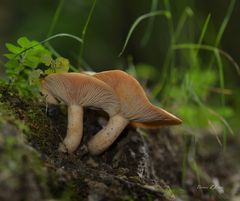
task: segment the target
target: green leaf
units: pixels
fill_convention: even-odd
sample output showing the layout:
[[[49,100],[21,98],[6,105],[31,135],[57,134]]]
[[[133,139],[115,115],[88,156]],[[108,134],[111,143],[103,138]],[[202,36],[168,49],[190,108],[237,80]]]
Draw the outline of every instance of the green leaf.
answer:
[[[8,53],[10,54],[4,54],[5,57],[9,59],[9,60],[14,58],[15,56],[15,54]]]
[[[61,73],[68,72],[70,65],[69,60],[65,58],[61,57],[59,57],[55,60],[56,61],[52,60],[51,65],[52,66],[48,69],[43,72],[47,74],[57,73]]]
[[[48,74],[56,73],[55,69],[54,69],[52,67],[48,68],[48,69],[44,71],[44,74],[50,75]]]
[[[31,41],[26,37],[22,37],[17,40],[18,45],[14,45],[10,43],[7,43],[6,46],[9,51],[5,56],[10,60],[5,63],[5,68],[7,76],[13,86],[14,86],[21,96],[24,95],[28,96],[31,95],[36,95],[38,91],[38,85],[40,85],[40,80],[39,78],[43,72],[40,68],[40,64],[44,64],[44,65],[49,67],[46,71],[47,73],[62,72],[68,72],[70,64],[68,60],[64,58],[60,57],[55,60],[53,60],[52,56],[52,52],[43,45],[36,41]]]
[[[25,49],[31,47],[32,43],[25,37],[22,37],[18,39],[17,42],[19,45]]]
[[[49,62],[51,62],[51,53],[46,49],[42,46],[39,48],[34,47],[33,49],[28,50],[25,54],[24,60],[23,63],[26,66],[33,68],[37,68],[40,63],[48,64],[48,66],[50,65]]]
[[[40,59],[42,63],[46,65],[46,66],[50,66],[52,61],[53,61],[52,56],[48,54],[43,54],[45,55],[42,55]]]
[[[43,71],[39,69],[35,70],[34,70],[30,72],[29,77],[29,84],[32,85],[36,85],[40,84],[40,82],[39,78],[42,73],[43,75]]]
[[[40,58],[33,55],[30,55],[26,57],[23,62],[23,65],[26,66],[33,68],[36,68],[39,64],[41,62]]]
[[[13,60],[9,60],[6,64],[5,62],[5,67],[8,69],[17,69],[18,65],[19,67],[19,62],[15,59],[11,59]]]
[[[68,59],[62,57],[58,57],[55,61],[55,65],[56,73],[68,72],[70,64]]]
[[[23,49],[10,43],[6,43],[6,48],[7,48],[9,52],[16,54],[20,53],[22,50]]]

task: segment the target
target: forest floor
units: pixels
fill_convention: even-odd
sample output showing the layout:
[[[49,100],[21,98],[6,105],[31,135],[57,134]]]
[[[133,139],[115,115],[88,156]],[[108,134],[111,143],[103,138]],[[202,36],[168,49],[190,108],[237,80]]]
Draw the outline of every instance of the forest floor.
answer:
[[[42,103],[20,97],[5,87],[0,87],[0,176],[0,201],[39,201],[48,200],[77,201],[81,200],[96,201],[144,201],[195,200],[208,201],[227,200],[240,201],[240,141],[230,136],[225,150],[217,143],[215,136],[205,134],[202,138],[203,143],[194,148],[194,156],[189,155],[191,138],[172,134],[169,129],[143,130],[137,129],[130,126],[125,129],[117,141],[103,154],[99,156],[90,156],[83,147],[92,135],[98,132],[107,121],[100,112],[86,109],[84,113],[84,135],[81,147],[73,154],[59,153],[58,146],[66,132],[67,119],[66,114],[66,108],[56,107],[47,107]]]

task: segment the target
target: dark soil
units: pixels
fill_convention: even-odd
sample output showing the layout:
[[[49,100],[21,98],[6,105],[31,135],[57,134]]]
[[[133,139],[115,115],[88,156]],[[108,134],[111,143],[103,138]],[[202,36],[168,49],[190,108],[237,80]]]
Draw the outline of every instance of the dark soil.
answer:
[[[169,129],[145,130],[140,130],[130,126],[125,129],[117,141],[103,154],[99,156],[92,156],[87,153],[84,144],[86,144],[90,137],[99,131],[107,120],[101,112],[88,109],[84,110],[84,136],[82,144],[74,154],[59,153],[58,146],[65,136],[67,123],[66,108],[49,106],[46,111],[45,105],[36,101],[21,98],[1,87],[1,94],[0,102],[4,103],[10,112],[14,113],[16,118],[24,122],[31,129],[26,132],[26,145],[11,146],[15,155],[26,149],[20,158],[20,168],[14,175],[13,186],[2,183],[0,187],[5,191],[0,190],[0,200],[30,200],[47,200],[51,198],[58,200],[77,200],[100,201],[111,200],[116,201],[120,200],[131,201],[135,200],[142,201],[179,200],[227,200],[232,194],[232,189],[235,188],[235,196],[239,195],[239,188],[233,180],[234,175],[239,177],[239,162],[240,156],[236,150],[240,150],[239,142],[229,140],[226,152],[221,152],[222,148],[218,146],[214,137],[210,135],[204,135],[201,143],[195,147],[194,161],[190,159],[192,137],[187,136],[173,135]],[[3,129],[14,129],[18,126],[14,123],[9,122],[0,131],[3,137]],[[0,157],[6,156],[6,150],[2,149],[0,144]],[[31,162],[32,155],[37,156],[40,162]],[[224,187],[224,194],[219,191],[218,186]],[[196,167],[204,173],[196,174]],[[14,135],[20,135],[16,131]],[[31,150],[32,146],[36,151]],[[219,181],[219,186],[215,183]],[[214,177],[216,182],[213,182]]]

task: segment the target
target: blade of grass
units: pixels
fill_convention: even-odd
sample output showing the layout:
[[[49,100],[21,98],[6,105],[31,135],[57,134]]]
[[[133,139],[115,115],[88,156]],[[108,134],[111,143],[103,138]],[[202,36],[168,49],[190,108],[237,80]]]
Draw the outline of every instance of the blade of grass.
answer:
[[[190,9],[192,8],[186,7],[184,11],[181,16],[180,15],[179,21],[176,28],[175,35],[175,39],[177,40],[181,32],[182,31],[188,17],[192,17],[193,15],[193,11]]]
[[[210,15],[209,13],[204,23],[200,36],[197,44],[200,44],[198,45],[202,44],[202,42],[206,33],[211,17],[211,13]],[[197,56],[199,49],[196,49],[195,55],[193,56],[197,57]]]
[[[150,18],[155,16],[159,16],[163,15],[164,16],[169,17],[170,13],[166,11],[161,10],[159,11],[151,12],[143,15],[137,18],[131,27],[128,33],[123,46],[121,50],[121,51],[118,56],[120,57],[123,53],[125,50],[129,40],[133,32],[140,22],[141,22],[145,19]]]
[[[229,124],[226,119],[219,114],[215,111],[210,108],[206,107],[209,111],[211,113],[220,119],[221,121],[226,127],[231,135],[234,135],[234,132]],[[225,142],[224,145],[226,145]],[[226,141],[225,139],[224,142]]]
[[[58,6],[57,7],[54,13],[54,16],[52,21],[48,32],[46,37],[48,38],[49,37],[52,35],[57,23],[59,19],[60,14],[62,10],[65,0],[59,0]],[[45,46],[46,44],[46,46],[53,54],[54,55],[57,57],[60,57],[60,55],[52,46],[49,42],[46,42]]]
[[[82,60],[81,62],[83,54],[83,53],[85,42],[85,37],[87,30],[89,24],[93,14],[94,9],[96,5],[97,0],[93,0],[93,2],[89,13],[86,21],[81,35],[82,41],[82,43],[80,47],[79,58],[78,63],[81,64]]]
[[[184,139],[183,156],[182,165],[182,184],[183,186],[185,179],[186,181],[187,166],[187,158],[189,149],[188,148],[188,140],[187,136],[184,135],[183,138],[184,136],[183,140]]]
[[[199,67],[199,60],[198,55],[199,49],[192,49],[192,51],[190,53],[191,59],[189,60],[190,64],[190,66],[191,66],[198,69]],[[206,33],[209,23],[211,16],[209,13],[205,21],[204,22],[203,27],[201,31],[200,37],[199,37],[197,45],[198,44],[202,44],[202,42]]]
[[[202,169],[198,164],[196,158],[196,154],[197,142],[196,137],[194,134],[191,138],[188,154],[188,162],[190,167],[196,175],[197,179],[199,185],[201,185],[201,180],[203,179],[205,181],[210,182],[211,180],[207,173],[203,170]],[[201,190],[200,188],[199,190]]]
[[[152,98],[155,99],[157,97],[161,90],[163,90],[164,86],[165,85],[167,80],[168,74],[167,70],[169,70],[171,69],[167,67],[170,66],[171,66],[172,56],[171,51],[172,53],[172,48],[170,47],[167,51],[166,58],[163,65],[163,69],[162,80],[158,82],[156,86],[153,89],[151,95]]]
[[[49,49],[56,57],[60,57],[61,56],[48,42],[52,40],[53,39],[60,37],[68,37],[76,40],[80,43],[84,42],[82,40],[82,39],[74,35],[66,33],[58,33],[60,34],[56,34],[52,36],[51,36],[44,40],[39,43],[41,44],[46,43],[46,45]],[[70,70],[75,71],[73,72],[77,72],[80,70],[72,65],[70,65]],[[29,47],[32,48],[34,47]]]
[[[176,42],[174,26],[172,13],[171,11],[170,0],[164,0],[164,4],[166,8],[166,9],[170,14],[170,15],[167,19],[169,31],[170,41],[170,46],[167,52],[167,55],[166,60],[163,66],[163,78],[162,80],[163,86],[167,79],[168,75],[172,81],[174,79],[172,75],[172,71],[174,70],[175,66],[175,53],[172,48],[173,46]],[[168,73],[169,71],[169,75]]]
[[[224,81],[224,77],[223,66],[220,55],[219,56],[219,51],[214,51],[215,56],[217,61],[217,65],[219,69],[219,75],[220,83],[220,87],[223,91],[225,86]],[[225,128],[223,131],[223,149],[225,150],[227,142],[227,133]],[[222,106],[226,105],[225,104],[225,97],[223,93],[221,93],[221,98]]]
[[[236,0],[232,0],[230,3],[229,8],[228,6],[227,12],[223,20],[217,35],[215,43],[215,46],[218,47],[219,45],[225,30],[230,19],[236,2]]]
[[[164,4],[166,8],[166,9],[170,14],[171,15],[167,18],[168,22],[169,32],[171,39],[171,44],[175,44],[175,39],[174,28],[171,9],[170,5],[169,0],[164,0]]]
[[[190,43],[184,43],[182,44],[177,44],[173,46],[174,51],[175,50],[188,49],[200,49],[204,50],[211,51],[214,53],[216,51],[227,59],[235,68],[239,76],[240,76],[240,67],[236,61],[226,52],[221,49],[218,48],[213,46],[200,44]]]
[[[230,126],[224,118],[219,114],[212,109],[207,106],[207,105],[202,102],[200,98],[195,92],[192,88],[190,88],[190,92],[193,96],[194,97],[194,101],[200,106],[206,109],[215,116],[219,118],[219,119],[228,129],[231,134],[234,135],[234,133]]]
[[[223,66],[220,55],[219,56],[219,51],[214,51],[214,52],[217,62],[218,69],[219,73],[220,87],[223,91],[225,86],[224,81],[224,77]],[[221,102],[224,107],[225,104],[225,98],[223,93],[221,93]]]
[[[144,46],[146,45],[149,40],[153,29],[153,25],[154,23],[155,17],[153,17],[148,20],[148,24],[143,38],[142,37],[141,45]],[[153,12],[157,11],[158,4],[158,0],[152,0],[151,6],[150,13]]]
[[[211,17],[211,13],[210,15],[209,13],[204,23],[200,36],[198,42],[198,44],[202,44],[202,42],[206,33]]]
[[[214,134],[215,134],[217,141],[220,146],[223,146],[221,141],[218,136],[218,134],[214,125],[211,120],[208,120],[208,123],[209,125],[212,129]]]
[[[220,86],[221,90],[224,90],[225,86],[224,81],[224,77],[223,66],[219,52],[220,51],[214,51],[215,56],[217,61],[217,65],[219,70],[219,74]],[[227,136],[228,136],[225,128],[223,131],[223,149],[225,150],[227,143]],[[221,101],[223,107],[225,104],[225,97],[223,93],[221,93]],[[230,132],[231,134],[231,131]],[[233,131],[232,132],[233,134]]]
[[[168,18],[167,17],[168,23],[169,32],[170,40],[170,45],[167,51],[165,60],[163,65],[162,76],[162,80],[156,84],[156,85],[153,89],[151,95],[152,98],[156,98],[160,92],[160,91],[164,89],[164,88],[167,84],[168,77],[170,77],[172,81],[176,80],[176,78],[174,74],[171,72],[177,72],[177,71],[175,67],[175,53],[173,50],[173,46],[175,45],[176,41],[179,36],[181,32],[185,22],[186,22],[186,18],[187,16],[191,16],[193,14],[191,9],[187,7],[184,12],[180,18],[180,19],[177,26],[176,31],[174,31],[173,19],[172,18],[170,5],[169,0],[165,0],[164,3],[165,6],[167,10],[170,14]]]
[[[225,30],[232,14],[235,4],[236,1],[234,0],[232,0],[230,3],[225,16],[223,20],[217,35],[216,38],[216,40],[214,46],[217,47],[218,47],[220,43]],[[210,60],[209,64],[210,68],[212,66],[214,59],[214,57]]]
[[[225,126],[228,130],[230,134],[234,135],[234,133],[231,127],[225,119],[220,114],[216,112],[201,101],[200,97],[198,97],[198,96],[192,88],[190,86],[189,90],[191,94],[192,94],[194,98],[193,99],[198,105],[207,110],[213,115],[217,117]],[[223,149],[224,151],[226,147],[227,137],[227,133],[224,129],[223,136]]]
[[[60,14],[62,10],[63,6],[65,0],[60,0],[57,7],[56,12],[55,10],[54,16],[49,29],[47,36],[47,38],[53,34],[53,31],[59,19]]]
[[[17,56],[30,49],[35,47],[39,45],[47,42],[60,37],[66,37],[74,39],[80,43],[84,42],[82,40],[82,39],[74,35],[66,33],[60,33],[56,34],[47,38],[43,40],[37,44],[23,50],[23,51],[16,55]]]

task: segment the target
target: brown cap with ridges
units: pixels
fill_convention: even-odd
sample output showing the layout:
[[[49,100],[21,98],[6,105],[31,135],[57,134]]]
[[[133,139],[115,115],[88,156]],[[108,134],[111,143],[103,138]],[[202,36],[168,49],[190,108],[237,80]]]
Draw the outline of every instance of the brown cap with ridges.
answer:
[[[113,88],[119,99],[120,103],[120,109],[119,113],[114,116],[110,117],[107,125],[95,135],[91,138],[88,144],[88,149],[90,153],[95,155],[100,154],[106,150],[117,138],[121,134],[122,130],[126,127],[128,123],[132,123],[137,126],[152,128],[178,124],[182,123],[180,119],[162,109],[155,106],[150,103],[143,89],[136,79],[124,72],[119,70],[112,70],[98,73],[93,76],[104,82]]]
[[[181,123],[181,120],[175,116],[164,110],[151,104],[146,95],[142,87],[136,79],[124,72],[119,70],[112,70],[98,73],[93,76],[101,80],[113,88],[115,92],[119,98],[121,106],[120,114],[127,119],[134,125],[142,127],[160,127],[170,125],[176,125]]]

